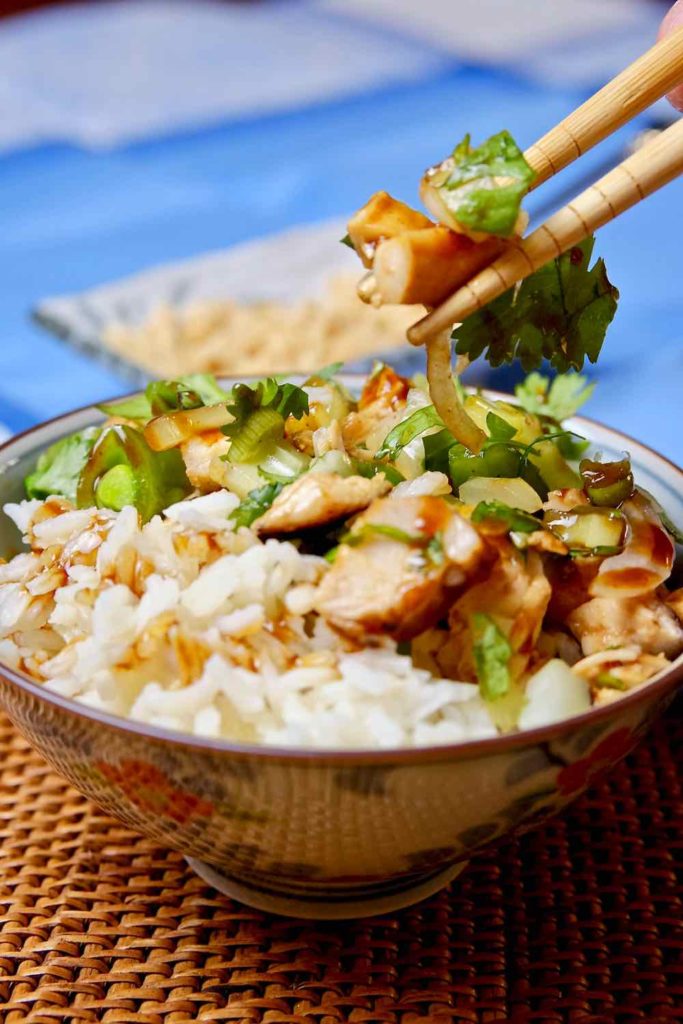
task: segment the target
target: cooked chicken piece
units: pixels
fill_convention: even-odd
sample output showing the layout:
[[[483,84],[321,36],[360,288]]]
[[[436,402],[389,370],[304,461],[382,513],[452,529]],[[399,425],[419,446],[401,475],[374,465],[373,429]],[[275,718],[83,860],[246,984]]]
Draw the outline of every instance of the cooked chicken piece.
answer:
[[[509,669],[513,679],[521,679],[529,668],[551,594],[550,585],[544,573],[541,557],[536,551],[530,550],[522,554],[505,538],[491,538],[489,544],[497,550],[497,557],[490,569],[476,584],[468,588],[452,607],[449,614],[450,635],[448,642],[437,656],[442,672],[452,678],[475,681],[477,677],[473,656],[472,618],[475,613],[483,613],[490,616],[505,634],[512,648]]]
[[[376,450],[389,432],[399,421],[405,409],[407,396],[410,389],[409,380],[397,374],[390,367],[382,367],[380,371],[372,376],[366,383],[359,402],[358,411],[349,413],[342,424],[342,432],[343,442],[347,450],[362,457],[363,451],[356,451],[359,447],[364,445],[372,452]]]
[[[319,586],[316,609],[338,632],[357,638],[386,633],[397,639],[409,639],[436,623],[445,612],[457,588],[475,571],[485,554],[484,544],[475,529],[449,503],[438,497],[426,496],[400,499],[391,498],[375,501],[367,511],[354,522],[353,531],[359,542],[355,545],[342,544],[332,567]]]
[[[641,654],[638,658],[631,662],[626,663],[607,669],[607,674],[623,684],[623,689],[616,686],[606,686],[598,684],[592,687],[593,701],[594,707],[615,702],[627,692],[640,686],[668,667],[670,663],[664,655]]]
[[[445,227],[439,226],[427,229],[412,230],[379,242],[374,255],[371,286],[362,283],[358,293],[363,298],[381,304],[422,304],[426,306],[436,306],[483,268],[492,262],[506,248],[503,239],[491,237],[476,243],[463,234],[458,234]]]
[[[369,479],[361,476],[342,477],[331,473],[308,473],[284,489],[277,497],[268,511],[254,523],[254,529],[260,534],[273,534],[290,533],[323,525],[352,515],[366,508],[375,499],[387,493],[391,486],[383,473]]]
[[[225,464],[222,460],[222,456],[226,454],[230,446],[228,438],[220,431],[216,430],[192,437],[181,445],[181,452],[185,465],[188,477],[193,486],[203,491],[215,490],[225,485]]]
[[[665,600],[667,605],[675,614],[679,621],[683,623],[683,587],[669,593]]]
[[[580,643],[584,654],[588,655],[614,647],[635,644],[648,654],[664,654],[670,658],[676,657],[683,649],[683,629],[673,613],[662,600],[653,595],[646,598],[619,598],[596,597],[575,609],[567,618],[567,624]]]
[[[517,546],[521,548],[532,548],[542,552],[564,556],[568,554],[568,548],[566,544],[549,529],[541,529],[525,534],[521,534],[516,537]]]
[[[366,381],[361,394],[358,405],[361,411],[379,402],[384,406],[394,409],[400,408],[405,404],[411,385],[409,379],[398,374],[389,366],[383,365],[378,371],[370,375]]]
[[[348,223],[348,233],[355,249],[366,267],[371,267],[376,245],[380,241],[410,230],[430,228],[435,226],[425,215],[394,198],[383,190],[374,194],[364,206],[356,212]]]
[[[577,488],[572,487],[549,491],[547,499],[543,506],[544,510],[553,511],[569,511],[577,506],[591,504],[585,492]]]
[[[551,585],[552,591],[547,613],[548,621],[564,627],[569,614],[590,599],[589,587],[597,572],[601,561],[600,557],[575,559],[567,558],[546,560],[545,571]]]

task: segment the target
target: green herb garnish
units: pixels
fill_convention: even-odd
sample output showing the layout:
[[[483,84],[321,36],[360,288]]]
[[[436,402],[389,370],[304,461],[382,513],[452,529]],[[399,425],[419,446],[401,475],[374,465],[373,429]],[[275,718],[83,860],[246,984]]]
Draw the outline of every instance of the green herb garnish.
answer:
[[[453,151],[452,161],[447,161],[448,175],[441,181],[438,170],[432,183],[448,210],[459,223],[473,230],[508,238],[514,231],[522,201],[536,175],[509,132],[502,131],[487,140],[474,150],[471,146],[469,133]]]
[[[597,675],[595,682],[599,688],[611,689],[620,691],[624,691],[628,688],[626,682],[610,672],[602,672]]]
[[[98,408],[109,416],[146,422],[155,416],[167,412],[226,403],[231,395],[219,386],[214,375],[197,373],[182,376],[175,380],[153,381],[147,387],[144,393],[132,396],[117,402],[102,404]]]
[[[222,429],[227,436],[235,437],[243,427],[253,412],[259,409],[271,409],[284,419],[291,415],[295,418],[300,418],[309,412],[308,394],[300,387],[290,383],[280,383],[274,378],[268,378],[251,385],[241,383],[234,385],[228,404],[228,410],[234,417],[234,421]]]
[[[510,689],[511,681],[509,663],[512,653],[510,643],[491,617],[484,613],[474,613],[471,617],[471,628],[473,636],[473,654],[480,691],[484,700],[494,701],[506,695]]]
[[[79,478],[94,445],[101,432],[99,428],[90,428],[57,441],[39,456],[35,470],[25,478],[25,489],[28,497],[34,499],[45,499],[53,495],[61,496],[75,504]]]
[[[340,543],[344,543],[350,546],[358,546],[374,536],[381,536],[411,546],[426,547],[430,539],[421,534],[413,534],[396,527],[387,524],[367,523],[358,529],[350,531],[340,537]]]
[[[256,520],[266,513],[283,489],[283,484],[279,482],[272,482],[262,487],[252,490],[234,511],[227,517],[234,523],[236,528],[243,527],[248,527]]]
[[[443,422],[432,404],[418,409],[391,430],[376,453],[377,459],[386,458],[395,459],[403,448],[407,446],[412,440],[428,429],[435,426],[443,428]]]
[[[378,459],[374,458],[372,459],[356,459],[354,462],[354,473],[365,478],[372,478],[379,473],[385,475],[388,481],[394,486],[402,482],[405,478],[401,472],[394,466]]]
[[[496,500],[478,502],[472,514],[472,522],[479,523],[488,519],[494,519],[503,523],[510,532],[529,533],[543,529],[543,524],[533,516],[527,513],[509,506],[503,502]]]
[[[604,262],[601,258],[589,269],[595,239],[589,238],[529,276],[516,288],[511,289],[465,320],[453,333],[456,352],[473,360],[484,354],[490,365],[495,367],[518,359],[526,371],[537,369],[545,358],[559,372],[581,369],[586,358],[593,363],[597,360],[608,327],[616,312],[618,292],[607,278]]]
[[[574,415],[578,410],[591,396],[595,387],[595,383],[588,383],[587,378],[575,373],[561,374],[551,379],[537,372],[529,373],[524,381],[515,387],[515,395],[520,405],[528,412],[548,417],[555,421],[560,422]]]
[[[176,449],[160,452],[153,451],[147,443],[141,431],[128,425],[116,425],[102,432],[91,449],[79,476],[76,497],[79,508],[93,507],[108,508],[118,511],[128,505],[136,507],[142,521],[146,522],[164,509],[187,496],[192,490],[180,451]]]
[[[113,417],[119,417],[131,420],[137,420],[145,422],[152,418],[151,406],[148,397],[144,392],[116,402],[100,404],[98,408],[108,416]]]

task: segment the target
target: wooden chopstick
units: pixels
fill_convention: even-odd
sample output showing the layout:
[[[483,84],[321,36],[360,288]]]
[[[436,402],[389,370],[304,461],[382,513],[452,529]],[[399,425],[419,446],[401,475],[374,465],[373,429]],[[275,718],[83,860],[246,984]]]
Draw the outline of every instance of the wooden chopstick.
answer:
[[[501,256],[408,330],[408,340],[416,346],[469,316],[558,255],[575,245],[601,226],[683,172],[683,124],[683,120],[675,123],[583,192],[525,239],[512,243]],[[525,157],[536,172],[532,189],[545,181],[683,81],[683,26],[667,35],[526,151]]]
[[[477,274],[432,312],[408,329],[408,340],[415,345],[420,345],[440,332],[465,319],[557,256],[571,248],[618,215],[683,173],[683,117],[651,140],[557,212],[526,238],[512,243],[498,259]]]
[[[659,41],[534,144],[523,154],[537,176],[531,187],[537,187],[615,131],[683,81],[683,25]]]

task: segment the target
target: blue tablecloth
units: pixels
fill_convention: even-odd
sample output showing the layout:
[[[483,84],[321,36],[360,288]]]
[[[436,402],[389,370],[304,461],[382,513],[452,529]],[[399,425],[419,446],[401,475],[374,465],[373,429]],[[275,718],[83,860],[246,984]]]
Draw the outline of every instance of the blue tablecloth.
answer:
[[[285,113],[248,117],[205,130],[151,140],[105,152],[91,152],[63,143],[6,153],[0,160],[0,420],[16,431],[69,408],[122,390],[122,382],[29,323],[27,312],[44,295],[80,290],[161,262],[186,257],[293,225],[346,214],[380,186],[412,202],[419,172],[470,129],[480,138],[507,126],[522,145],[530,143],[584,98],[576,89],[546,88],[502,73],[443,62],[423,80],[383,86],[360,96],[323,102]],[[623,297],[600,362],[600,384],[588,411],[683,462],[683,443],[673,423],[683,376],[683,259],[680,253],[683,187],[679,181],[601,230],[597,247]],[[635,130],[633,124],[530,198],[531,212],[582,183],[584,178],[623,157],[623,148]],[[493,383],[510,380],[503,371]]]

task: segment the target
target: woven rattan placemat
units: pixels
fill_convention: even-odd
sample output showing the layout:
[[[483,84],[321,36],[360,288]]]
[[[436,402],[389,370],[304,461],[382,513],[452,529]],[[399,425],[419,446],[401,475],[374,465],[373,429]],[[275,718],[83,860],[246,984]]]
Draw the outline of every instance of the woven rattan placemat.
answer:
[[[419,1024],[426,1021],[596,1024],[683,1021],[683,706],[679,705],[630,759],[561,818],[541,830],[481,855],[451,888],[416,907],[391,916],[357,922],[321,924],[280,919],[234,904],[199,881],[178,854],[161,849],[110,819],[61,780],[22,740],[4,718],[0,718],[0,1018],[1,1024],[71,1022],[175,1024],[192,1021],[290,1022]]]

